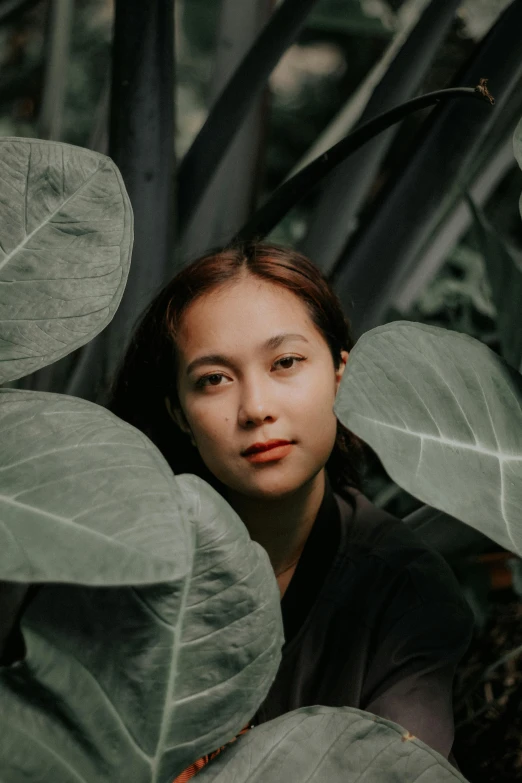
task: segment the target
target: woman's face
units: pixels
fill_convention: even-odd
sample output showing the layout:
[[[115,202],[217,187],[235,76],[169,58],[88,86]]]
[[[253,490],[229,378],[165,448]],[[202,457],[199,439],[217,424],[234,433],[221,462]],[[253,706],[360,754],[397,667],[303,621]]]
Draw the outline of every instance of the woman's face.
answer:
[[[340,368],[336,371],[328,345],[312,321],[304,303],[289,290],[250,275],[198,298],[183,315],[176,343],[179,357],[178,390],[181,408],[174,412],[175,419],[183,430],[190,433],[204,463],[219,480],[232,490],[251,497],[274,499],[294,491],[315,477],[325,465],[334,446],[337,422],[333,410],[334,398],[349,354],[343,350]],[[292,442],[290,447],[266,452],[262,458],[247,458],[243,452],[254,444],[278,439]]]

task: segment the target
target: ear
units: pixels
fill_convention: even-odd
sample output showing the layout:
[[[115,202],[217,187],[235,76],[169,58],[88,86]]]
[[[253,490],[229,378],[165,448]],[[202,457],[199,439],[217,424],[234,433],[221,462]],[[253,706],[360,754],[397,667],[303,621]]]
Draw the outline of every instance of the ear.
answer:
[[[339,385],[347,363],[349,355],[349,351],[341,350],[341,361],[338,369],[336,369],[336,392],[337,392]]]
[[[185,433],[190,435],[193,445],[195,445],[191,430],[187,422],[184,414],[181,408],[172,408],[170,400],[166,395],[164,399],[166,408],[170,417],[178,427],[180,429]]]

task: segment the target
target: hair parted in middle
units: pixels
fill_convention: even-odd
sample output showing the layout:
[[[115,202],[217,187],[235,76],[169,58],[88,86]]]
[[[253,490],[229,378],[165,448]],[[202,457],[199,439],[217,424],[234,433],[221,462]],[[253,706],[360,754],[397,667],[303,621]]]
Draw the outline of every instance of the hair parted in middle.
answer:
[[[306,305],[311,319],[328,344],[335,370],[341,365],[341,350],[350,351],[354,344],[350,326],[337,296],[322,273],[307,257],[292,249],[269,243],[249,242],[234,245],[207,253],[184,268],[160,290],[139,319],[122,362],[109,391],[108,409],[146,434],[164,455],[174,473],[195,473],[223,494],[224,487],[205,465],[189,436],[175,424],[167,408],[180,408],[177,387],[178,360],[176,346],[176,338],[183,315],[196,299],[249,274],[293,292]],[[353,505],[353,496],[346,491],[347,486],[362,490],[361,470],[365,468],[366,448],[363,442],[337,421],[336,441],[326,467],[332,487]]]

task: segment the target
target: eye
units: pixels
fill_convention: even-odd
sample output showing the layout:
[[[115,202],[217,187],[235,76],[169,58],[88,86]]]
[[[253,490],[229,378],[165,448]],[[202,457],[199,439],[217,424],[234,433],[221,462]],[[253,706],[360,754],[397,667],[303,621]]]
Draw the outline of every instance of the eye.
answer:
[[[220,373],[214,373],[201,377],[196,383],[196,387],[200,388],[204,388],[208,386],[216,386],[221,385],[220,382],[221,378],[226,377]]]
[[[277,360],[274,364],[278,364],[282,366],[282,369],[292,369],[294,362],[301,362],[305,360],[305,357],[290,355]],[[286,363],[291,361],[290,365],[283,366],[282,363]]]

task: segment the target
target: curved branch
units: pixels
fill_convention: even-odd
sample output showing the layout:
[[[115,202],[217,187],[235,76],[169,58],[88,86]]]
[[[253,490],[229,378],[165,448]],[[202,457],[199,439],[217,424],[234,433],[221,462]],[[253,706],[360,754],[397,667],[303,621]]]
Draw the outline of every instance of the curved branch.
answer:
[[[277,189],[267,202],[260,208],[234,238],[236,242],[265,237],[294,206],[298,203],[325,177],[339,164],[372,138],[415,111],[448,100],[459,98],[471,98],[486,101],[491,104],[491,100],[477,88],[450,88],[429,93],[406,102],[395,108],[378,116],[362,125],[316,159]]]

